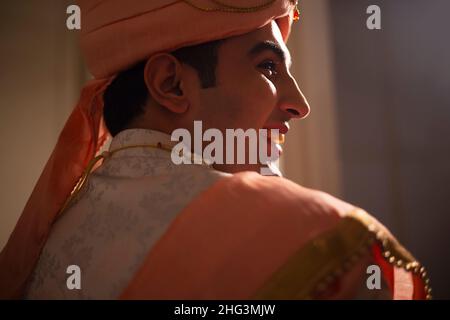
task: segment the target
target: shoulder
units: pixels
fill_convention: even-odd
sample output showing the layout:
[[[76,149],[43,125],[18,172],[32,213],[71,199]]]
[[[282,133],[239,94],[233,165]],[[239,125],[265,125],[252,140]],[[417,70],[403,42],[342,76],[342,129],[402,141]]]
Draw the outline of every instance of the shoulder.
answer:
[[[356,208],[354,206],[331,195],[325,192],[304,187],[284,178],[269,176],[261,176],[260,174],[252,172],[243,172],[236,174],[227,176],[217,182],[211,189],[215,189],[215,193],[220,193],[222,198],[225,198],[242,201],[243,204],[249,202],[255,205],[260,204],[268,208],[275,208],[302,213],[306,216],[311,215],[327,215],[335,217],[342,217]]]

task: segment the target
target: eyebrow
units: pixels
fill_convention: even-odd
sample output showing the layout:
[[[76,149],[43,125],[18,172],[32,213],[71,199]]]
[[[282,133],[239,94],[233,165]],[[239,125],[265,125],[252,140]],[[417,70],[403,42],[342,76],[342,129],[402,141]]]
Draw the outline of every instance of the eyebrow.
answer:
[[[255,56],[265,51],[271,51],[276,55],[277,55],[279,59],[288,64],[289,68],[292,64],[291,56],[287,53],[276,43],[272,41],[268,40],[257,43],[249,52],[249,56]]]

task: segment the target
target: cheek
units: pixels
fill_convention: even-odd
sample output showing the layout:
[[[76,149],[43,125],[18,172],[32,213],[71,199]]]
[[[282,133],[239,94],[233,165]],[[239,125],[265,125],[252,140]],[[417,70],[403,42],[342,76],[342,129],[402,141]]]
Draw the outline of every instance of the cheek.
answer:
[[[277,97],[277,93],[276,88],[271,81],[261,75],[259,75],[250,79],[244,79],[235,83],[232,88],[229,88],[224,95],[224,100],[227,100],[228,107],[231,113],[237,117],[242,127],[258,127],[265,123],[267,119],[273,111],[276,105]]]
[[[250,100],[249,104],[252,108],[261,111],[259,112],[271,111],[276,104],[277,96],[277,91],[275,85],[263,75],[259,75],[253,82],[248,85],[249,94],[248,99]]]
[[[195,115],[195,119],[202,119],[206,127],[212,127],[221,129],[226,128],[260,128],[267,120],[272,113],[276,105],[277,97],[277,91],[272,82],[262,75],[249,72],[245,75],[241,74],[226,80],[223,79],[217,87],[207,89],[203,91],[199,98],[199,107]]]

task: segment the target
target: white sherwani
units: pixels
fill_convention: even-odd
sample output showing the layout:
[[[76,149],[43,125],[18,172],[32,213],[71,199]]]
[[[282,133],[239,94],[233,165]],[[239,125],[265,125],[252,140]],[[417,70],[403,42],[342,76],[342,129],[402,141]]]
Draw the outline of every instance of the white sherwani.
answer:
[[[155,243],[163,234],[177,214],[189,204],[191,200],[214,183],[218,179],[227,175],[203,165],[174,165],[169,151],[152,148],[133,148],[119,151],[106,160],[99,168],[92,173],[82,194],[73,205],[69,207],[53,227],[27,289],[26,298],[38,299],[115,299],[120,295],[132,278]],[[111,142],[110,151],[129,145],[161,144],[171,144],[170,136],[160,132],[142,129],[131,129],[120,132]],[[69,290],[66,282],[70,275],[66,272],[69,265],[78,265],[81,271],[81,289]]]

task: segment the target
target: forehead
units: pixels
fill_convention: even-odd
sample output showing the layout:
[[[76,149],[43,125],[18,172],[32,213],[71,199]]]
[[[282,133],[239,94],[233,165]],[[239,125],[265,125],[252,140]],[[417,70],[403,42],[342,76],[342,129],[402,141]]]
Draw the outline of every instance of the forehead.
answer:
[[[281,49],[287,53],[289,52],[283,40],[281,32],[276,22],[272,20],[272,22],[265,26],[261,28],[245,34],[229,38],[225,41],[220,50],[225,54],[230,54],[234,56],[242,56],[246,54],[257,44],[265,41],[269,41],[277,44]]]

